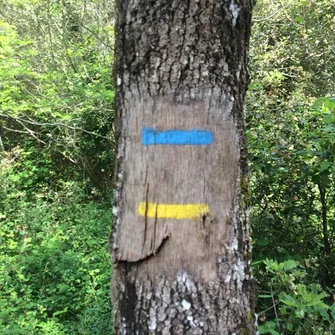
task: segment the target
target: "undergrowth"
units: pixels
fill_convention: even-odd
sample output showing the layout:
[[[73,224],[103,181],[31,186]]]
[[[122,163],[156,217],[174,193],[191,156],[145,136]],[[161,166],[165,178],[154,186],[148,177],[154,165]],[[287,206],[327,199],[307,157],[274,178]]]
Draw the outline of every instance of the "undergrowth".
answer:
[[[61,181],[57,190],[36,188],[34,193],[30,192],[28,197],[20,182],[19,174],[11,156],[2,157],[0,165],[0,304],[0,333],[9,335],[68,334],[111,335],[111,307],[109,287],[111,273],[109,256],[107,247],[111,221],[111,211],[108,206],[85,199],[81,187],[75,183]]]

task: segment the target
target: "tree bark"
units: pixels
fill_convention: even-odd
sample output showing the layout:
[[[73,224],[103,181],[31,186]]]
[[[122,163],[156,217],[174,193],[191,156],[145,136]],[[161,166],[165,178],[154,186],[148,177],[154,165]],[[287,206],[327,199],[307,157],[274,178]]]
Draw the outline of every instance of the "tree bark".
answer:
[[[250,269],[251,241],[249,234],[248,213],[249,193],[244,118],[244,102],[248,80],[246,63],[250,31],[251,0],[118,0],[116,75],[117,90],[116,103],[118,142],[116,169],[116,186],[113,212],[114,222],[110,248],[114,267],[112,289],[115,335],[176,334],[250,335],[256,333]]]

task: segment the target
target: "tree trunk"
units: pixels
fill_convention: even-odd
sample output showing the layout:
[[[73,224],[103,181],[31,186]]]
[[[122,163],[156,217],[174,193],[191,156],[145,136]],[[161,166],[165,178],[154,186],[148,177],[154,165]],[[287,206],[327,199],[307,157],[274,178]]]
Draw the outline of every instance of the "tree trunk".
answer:
[[[255,334],[255,328],[250,267],[251,243],[247,218],[247,210],[249,199],[244,120],[244,101],[248,81],[246,63],[250,30],[251,0],[118,0],[116,79],[117,85],[116,107],[118,139],[116,184],[113,231],[111,241],[111,249],[114,267],[112,291],[114,306],[115,334],[143,335],[150,334],[230,334]]]

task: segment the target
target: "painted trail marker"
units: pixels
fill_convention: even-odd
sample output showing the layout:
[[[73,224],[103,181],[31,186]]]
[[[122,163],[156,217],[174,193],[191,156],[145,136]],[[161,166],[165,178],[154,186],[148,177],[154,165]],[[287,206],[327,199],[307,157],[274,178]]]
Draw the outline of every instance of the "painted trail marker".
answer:
[[[172,219],[188,219],[193,220],[198,219],[210,212],[209,206],[205,204],[165,204],[151,203],[141,202],[138,207],[138,211],[139,215],[151,218]]]
[[[171,130],[159,131],[153,128],[144,128],[142,131],[142,144],[147,146],[152,145],[210,145],[213,141],[214,137],[212,132],[203,130],[196,129],[188,130]]]
[[[196,273],[203,267],[199,277],[213,278],[216,276],[216,255],[226,252],[225,242],[231,237],[230,213],[235,209],[236,188],[238,177],[239,151],[236,139],[238,135],[235,130],[235,121],[229,104],[214,104],[203,102],[196,102],[179,106],[160,100],[154,102],[150,100],[140,101],[140,109],[130,96],[126,99],[138,113],[128,113],[125,119],[125,132],[120,139],[119,154],[123,157],[118,176],[123,182],[120,193],[117,214],[120,230],[115,230],[118,243],[115,247],[117,259],[121,261],[134,262],[147,259],[152,278],[163,273],[176,275],[180,266]],[[152,259],[147,258],[149,254],[156,254]]]
[[[147,146],[154,145],[191,145],[195,146],[204,145],[210,145],[213,141],[213,132],[198,129],[186,130],[180,130],[174,129],[162,131],[159,131],[153,128],[143,128],[142,133],[142,144]],[[138,213],[139,215],[151,218],[180,219],[191,219],[189,220],[197,219],[209,213],[209,206],[205,204],[165,204],[141,202],[138,207]]]

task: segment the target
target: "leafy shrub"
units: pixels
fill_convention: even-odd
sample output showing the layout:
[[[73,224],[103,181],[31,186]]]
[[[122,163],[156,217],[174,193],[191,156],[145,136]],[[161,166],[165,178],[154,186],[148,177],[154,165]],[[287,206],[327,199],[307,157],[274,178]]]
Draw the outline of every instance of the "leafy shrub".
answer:
[[[335,303],[330,306],[326,303],[327,294],[321,289],[320,285],[313,283],[309,283],[307,269],[294,260],[289,260],[279,263],[276,261],[268,259],[262,262],[258,262],[255,267],[256,273],[260,277],[259,284],[258,305],[260,322],[259,331],[260,334],[285,335],[304,335],[302,334],[329,335],[334,334],[335,328]]]
[[[61,190],[57,192],[49,191],[43,194],[36,194],[34,201],[27,201],[24,191],[20,190],[12,173],[13,172],[10,157],[2,157],[0,169],[0,181],[3,185],[0,198],[0,324],[1,333],[13,335],[22,334],[111,334],[111,308],[109,296],[110,263],[107,245],[111,219],[111,211],[93,202],[85,202],[82,192],[75,183],[64,182]]]

